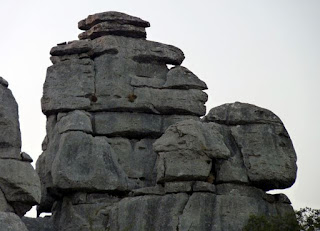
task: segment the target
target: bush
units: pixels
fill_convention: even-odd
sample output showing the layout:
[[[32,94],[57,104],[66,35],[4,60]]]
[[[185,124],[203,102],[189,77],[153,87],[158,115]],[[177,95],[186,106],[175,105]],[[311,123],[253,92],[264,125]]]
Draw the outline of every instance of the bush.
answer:
[[[298,223],[293,214],[289,214],[285,216],[272,216],[258,215],[254,215],[250,216],[250,217],[247,224],[243,229],[243,231],[300,231],[300,227]]]
[[[300,211],[295,211],[295,217],[292,213],[285,216],[275,216],[255,215],[251,215],[246,225],[243,229],[243,231],[320,231],[320,209],[312,209],[307,207],[299,210]]]

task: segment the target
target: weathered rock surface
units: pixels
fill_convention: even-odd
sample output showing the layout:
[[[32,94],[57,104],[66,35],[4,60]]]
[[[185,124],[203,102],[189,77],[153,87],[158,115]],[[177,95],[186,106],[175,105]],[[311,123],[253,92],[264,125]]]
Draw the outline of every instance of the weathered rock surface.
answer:
[[[53,225],[53,223],[51,217],[41,217],[33,218],[23,217],[22,220],[26,227],[27,227],[28,231],[57,231]]]
[[[21,139],[19,124],[18,117],[18,106],[11,92],[7,87],[8,83],[2,77],[2,83],[0,86],[0,113],[1,111],[0,118],[0,158],[9,158],[20,159]]]
[[[93,39],[106,35],[115,35],[128,37],[139,38],[146,38],[146,35],[145,28],[141,27],[138,27],[133,25],[121,24],[113,22],[102,22],[93,26],[88,30],[84,32],[79,35],[79,39]]]
[[[94,68],[92,60],[88,59],[74,59],[55,64],[48,68],[46,82],[45,80],[43,91],[43,96],[41,100],[42,104],[42,109],[44,113],[51,113],[57,111],[63,111],[75,109],[89,109],[91,103],[90,96],[94,95]]]
[[[23,216],[26,212],[30,210],[32,206],[40,203],[41,194],[40,189],[40,179],[31,165],[32,159],[27,153],[21,151],[21,138],[18,114],[18,106],[11,92],[8,88],[9,83],[0,76],[0,159],[0,230],[27,230],[18,216]]]
[[[80,21],[78,24],[79,29],[83,30],[87,30],[91,28],[93,26],[101,22],[108,22],[121,24],[128,25],[133,25],[139,27],[150,27],[150,23],[140,18],[129,15],[128,15],[124,13],[113,11],[107,11],[109,12],[105,12],[94,14],[95,15],[90,15],[85,19]]]
[[[99,191],[122,190],[127,190],[127,177],[118,163],[116,155],[107,141],[107,139],[103,137],[92,137],[92,136],[82,132],[69,132],[61,135],[59,148],[52,166],[52,175],[53,187],[63,190],[74,191]]]
[[[226,104],[212,109],[203,121],[215,122],[221,124],[225,124],[231,133],[230,138],[234,148],[233,160],[228,160],[220,165],[220,170],[221,174],[220,181],[223,181],[225,172],[229,174],[234,170],[236,165],[238,165],[237,169],[242,182],[249,182],[262,189],[266,190],[288,188],[295,182],[297,169],[296,162],[296,154],[289,136],[281,120],[274,114],[270,111],[253,105],[236,102],[233,104]],[[242,164],[247,172],[248,181],[242,171],[240,171]]]
[[[203,90],[207,89],[207,85],[189,70],[186,68],[181,66],[177,66],[169,70],[167,75],[167,79],[165,84],[164,85],[165,88],[188,89],[198,89]]]
[[[0,212],[0,230],[7,231],[28,231],[27,227],[25,225],[16,214],[12,213]]]
[[[206,111],[207,94],[203,92],[208,86],[184,66],[180,66],[185,57],[181,50],[173,46],[146,40],[145,28],[150,24],[142,19],[117,12],[105,12],[89,16],[79,23],[79,28],[85,31],[78,37],[83,40],[60,44],[51,50],[53,65],[48,68],[41,108],[47,117],[47,134],[42,145],[43,151],[37,162],[37,171],[40,176],[42,197],[37,213],[52,212],[52,218],[23,219],[30,230],[41,230],[79,231],[103,230],[118,231],[164,230],[225,231],[241,231],[251,214],[257,214],[282,216],[294,213],[289,200],[284,194],[272,195],[266,194],[263,190],[287,188],[293,184],[296,175],[296,158],[292,143],[280,119],[270,111],[253,105],[238,103],[222,105],[213,109],[201,120]],[[3,203],[2,210],[18,209],[23,210],[23,205],[11,202],[0,195],[0,199]],[[167,64],[177,65],[169,70]],[[25,163],[30,160],[25,156]]]

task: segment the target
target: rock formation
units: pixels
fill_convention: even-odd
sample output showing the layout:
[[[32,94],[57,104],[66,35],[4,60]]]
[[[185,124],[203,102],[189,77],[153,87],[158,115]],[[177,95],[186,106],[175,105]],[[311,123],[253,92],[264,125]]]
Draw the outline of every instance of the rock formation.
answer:
[[[28,230],[20,219],[26,212],[30,210],[32,206],[40,203],[40,198],[41,194],[40,189],[40,180],[31,164],[32,160],[29,155],[21,151],[21,139],[19,122],[18,117],[18,106],[11,92],[8,88],[8,82],[1,77],[0,78],[0,159],[0,230],[13,231],[22,230],[20,231]]]
[[[279,118],[271,112],[253,105],[240,103],[226,104],[213,109],[204,118],[207,95],[203,92],[208,86],[189,70],[181,65],[185,55],[180,49],[173,46],[146,40],[145,28],[151,24],[139,18],[116,12],[105,12],[89,16],[78,23],[79,28],[85,31],[78,36],[80,40],[59,44],[50,51],[53,65],[48,68],[43,90],[42,109],[47,118],[47,134],[43,143],[43,152],[37,162],[37,171],[41,179],[42,198],[37,213],[52,212],[52,217],[25,220],[29,230],[54,230],[63,231],[84,230],[136,231],[165,230],[240,231],[251,214],[277,215],[282,216],[293,212],[289,199],[283,194],[272,195],[265,192],[271,189],[281,189],[289,187],[294,183],[296,175],[296,155],[287,131]],[[46,224],[52,224],[50,228],[44,228]],[[167,64],[175,65],[169,70]]]

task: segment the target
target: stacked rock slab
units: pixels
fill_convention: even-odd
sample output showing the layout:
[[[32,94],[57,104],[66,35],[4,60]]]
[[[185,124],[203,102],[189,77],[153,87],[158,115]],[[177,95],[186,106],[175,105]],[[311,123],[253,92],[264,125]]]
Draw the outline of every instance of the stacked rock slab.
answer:
[[[8,82],[1,77],[0,78],[0,159],[0,230],[7,230],[11,231],[20,230],[27,230],[25,226],[19,217],[23,216],[26,212],[30,210],[32,206],[40,203],[40,198],[41,194],[40,189],[40,180],[31,164],[32,160],[29,155],[21,151],[21,139],[18,115],[18,106],[11,92],[8,88]]]
[[[150,24],[142,19],[117,12],[107,12],[93,15],[79,22],[79,28],[86,31],[79,35],[80,40],[58,45],[51,50],[53,65],[48,68],[43,93],[42,108],[47,117],[47,135],[43,143],[43,153],[37,161],[37,170],[42,180],[42,202],[38,209],[39,212],[51,212],[53,202],[61,200],[71,193],[98,193],[108,195],[126,195],[132,190],[156,185],[156,164],[157,156],[152,147],[154,141],[162,135],[169,125],[187,119],[198,120],[206,111],[204,104],[207,100],[207,95],[202,90],[207,89],[206,84],[185,67],[180,66],[184,58],[183,51],[173,46],[146,40],[145,28]],[[167,64],[176,65],[169,70]]]
[[[37,212],[52,212],[53,216],[44,220],[60,231],[87,230],[135,231],[150,230],[161,231],[165,230],[240,231],[251,214],[278,215],[294,214],[289,200],[284,194],[268,195],[265,190],[287,188],[294,183],[296,175],[296,156],[290,139],[280,119],[271,112],[253,105],[239,103],[223,105],[213,109],[200,121],[199,117],[204,115],[207,96],[203,91],[207,85],[181,64],[184,58],[182,51],[176,47],[146,40],[145,28],[150,26],[147,21],[118,12],[105,12],[89,16],[78,24],[83,31],[78,40],[56,46],[51,51],[53,65],[48,68],[42,99],[42,109],[47,118],[47,135],[43,143],[43,152],[37,162],[37,169],[42,182],[42,200]],[[38,230],[34,227],[44,227],[42,220],[27,220],[29,230]],[[167,64],[175,65],[169,70]]]

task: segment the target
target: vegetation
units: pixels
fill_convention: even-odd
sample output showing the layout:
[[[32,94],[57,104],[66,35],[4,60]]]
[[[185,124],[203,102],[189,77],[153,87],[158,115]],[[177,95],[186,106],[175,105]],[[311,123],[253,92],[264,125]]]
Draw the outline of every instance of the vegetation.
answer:
[[[295,212],[296,217],[292,215],[294,214],[289,214],[285,216],[274,216],[254,215],[250,216],[247,224],[243,229],[243,231],[320,231],[320,210],[312,209],[307,207]]]

